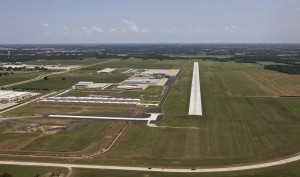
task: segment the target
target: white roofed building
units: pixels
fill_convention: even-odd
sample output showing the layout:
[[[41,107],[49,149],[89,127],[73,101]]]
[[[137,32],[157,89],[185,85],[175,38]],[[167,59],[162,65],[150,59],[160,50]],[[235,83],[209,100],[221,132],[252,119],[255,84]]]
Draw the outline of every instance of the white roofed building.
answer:
[[[11,103],[17,101],[22,100],[31,96],[31,93],[27,92],[23,92],[9,91],[0,91],[0,103]]]
[[[97,71],[97,74],[108,74],[116,69],[117,68],[107,68]]]

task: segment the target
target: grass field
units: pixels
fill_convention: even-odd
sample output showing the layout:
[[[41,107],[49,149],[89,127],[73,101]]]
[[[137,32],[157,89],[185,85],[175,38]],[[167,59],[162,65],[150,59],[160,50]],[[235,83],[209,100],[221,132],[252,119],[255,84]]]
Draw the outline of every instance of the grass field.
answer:
[[[14,73],[13,75],[0,77],[0,86],[2,86],[18,82],[35,78],[48,72],[40,72],[24,71],[10,71]]]
[[[182,61],[178,60],[166,60],[162,61],[153,59],[145,60],[134,58],[130,58],[132,59],[120,60],[116,60],[116,61],[103,64],[95,66],[93,66],[85,68],[85,69],[90,70],[100,70],[106,68],[119,68],[138,69],[175,69],[180,68],[181,64],[182,66]]]
[[[108,115],[115,116],[125,115],[129,116],[131,114],[136,111],[137,107],[133,106],[127,106],[125,105],[121,106],[97,105],[99,106],[93,105],[86,105],[84,106],[80,105],[76,105],[56,104],[46,104],[34,103],[28,105],[24,107],[19,108],[13,111],[9,112],[3,114],[4,117],[10,117],[27,116],[39,114],[63,114],[84,115],[95,115],[110,116]]]
[[[62,175],[66,176],[68,172],[68,170],[64,168],[46,167],[34,167],[32,166],[28,167],[22,166],[4,165],[0,165],[0,176],[4,174],[5,173],[9,174],[13,177],[37,177],[35,176],[42,177],[48,177],[50,173],[54,172],[58,172],[64,174]]]
[[[269,87],[275,87],[282,78],[285,83],[280,88],[291,95],[297,95],[300,80],[296,77],[263,70],[260,65],[254,64],[239,64],[230,62],[226,63],[214,62],[201,62],[200,67],[202,94],[202,98],[204,109],[204,116],[201,118],[184,115],[188,110],[189,98],[189,86],[191,81],[190,77],[192,72],[191,63],[187,63],[184,67],[176,83],[169,96],[164,108],[166,115],[164,119],[156,124],[158,125],[178,127],[198,127],[198,130],[192,129],[183,129],[161,128],[152,129],[138,125],[134,125],[127,133],[120,143],[107,156],[111,159],[119,159],[136,164],[153,164],[185,166],[194,165],[198,166],[209,165],[217,165],[260,161],[288,155],[299,152],[300,148],[299,142],[300,140],[300,110],[299,112],[300,100],[297,98],[288,98],[278,97],[282,92],[262,88],[258,83],[248,78],[247,75],[254,75],[259,73],[271,76],[281,77],[278,81],[271,78],[263,84]]]
[[[193,72],[192,68],[193,64],[192,62],[187,62],[181,70],[179,75],[174,85],[170,94],[169,95],[167,100],[164,105],[164,111],[167,112],[188,112],[189,107],[189,98],[191,85],[192,79],[192,72]]]
[[[58,75],[50,76],[49,75],[49,80],[40,80],[20,85],[14,87],[17,88],[46,88],[50,90],[59,90],[68,89],[80,81],[87,81],[103,83],[117,83],[122,81],[128,78],[130,76],[119,74],[102,75],[96,74],[96,71],[93,72],[89,71],[82,73],[84,72],[75,71],[71,71],[71,72]],[[65,80],[62,79],[65,78]]]
[[[140,91],[141,90],[111,90],[107,89],[103,90],[72,90],[63,95],[64,96],[87,96],[91,94],[98,95],[104,95],[114,97],[133,98],[139,98],[143,101],[158,101],[161,99],[163,92],[163,87],[161,86],[150,86],[144,90]]]
[[[39,60],[29,61],[25,62],[25,64],[34,65],[87,65],[103,61],[105,61],[105,59],[88,58],[86,58],[82,60]]]
[[[12,133],[10,134],[1,134],[0,141],[0,150],[18,150],[23,146],[31,141],[31,139],[38,137],[38,134],[30,134],[32,133],[24,134]]]
[[[93,142],[93,141],[97,141],[101,140],[104,136],[109,128],[114,125],[112,124],[114,123],[107,121],[95,121],[93,122],[89,121],[88,125],[78,127],[72,131],[51,135],[44,136],[36,140],[24,148],[24,150],[45,151],[59,151],[63,152],[63,151],[67,152],[78,151],[83,149]]]
[[[280,97],[284,96],[300,96],[300,75],[289,75],[266,70],[259,64],[246,64],[227,62],[199,61],[202,99],[204,116],[200,117],[187,116],[193,63],[177,61],[173,62],[165,61],[159,67],[159,61],[148,61],[133,59],[116,62],[106,63],[104,67],[127,67],[131,65],[135,68],[147,67],[151,68],[160,67],[178,67],[184,65],[176,82],[164,106],[165,117],[155,124],[168,127],[150,128],[144,125],[133,124],[116,145],[106,155],[91,159],[79,160],[75,162],[125,165],[178,166],[192,167],[224,165],[242,163],[262,161],[291,155],[300,151],[300,97]],[[33,104],[9,113],[14,116],[29,115],[36,113],[55,113],[90,114],[108,114],[118,110],[120,114],[131,112],[129,108],[107,107],[86,107],[62,105]],[[62,138],[57,137],[49,139],[50,145],[65,138],[61,134]],[[159,88],[151,88],[146,91],[151,94],[161,92]],[[91,70],[101,69],[99,64],[99,68],[85,68],[84,72]],[[43,139],[42,146],[47,146],[47,141]],[[194,126],[199,129],[189,129]]]

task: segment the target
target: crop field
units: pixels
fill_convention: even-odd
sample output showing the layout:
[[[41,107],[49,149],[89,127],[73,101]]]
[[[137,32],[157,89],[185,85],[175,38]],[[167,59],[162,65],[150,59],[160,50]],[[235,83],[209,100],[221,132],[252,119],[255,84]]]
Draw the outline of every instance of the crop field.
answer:
[[[150,128],[138,125],[133,125],[119,143],[107,156],[111,159],[122,159],[127,162],[131,161],[134,164],[155,164],[184,166],[193,165],[199,166],[208,165],[217,165],[237,163],[253,162],[286,156],[299,152],[300,148],[300,121],[300,100],[296,98],[278,97],[281,92],[274,92],[261,88],[259,84],[248,78],[247,74],[265,73],[270,76],[274,73],[276,77],[284,78],[288,75],[263,70],[258,64],[246,64],[211,62],[200,62],[201,85],[202,91],[202,99],[204,107],[204,116],[200,118],[181,114],[188,111],[189,88],[185,91],[176,88],[185,85],[186,87],[190,84],[189,73],[191,77],[191,64],[186,64],[169,96],[164,108],[166,115],[157,125],[166,126],[170,127]],[[289,79],[284,79],[286,84],[282,86],[283,90],[289,91],[292,95],[296,94],[299,81],[298,77],[290,76]],[[264,83],[270,87],[281,83],[271,79]],[[290,85],[294,85],[294,87],[287,87]],[[182,127],[177,130],[176,127]]]

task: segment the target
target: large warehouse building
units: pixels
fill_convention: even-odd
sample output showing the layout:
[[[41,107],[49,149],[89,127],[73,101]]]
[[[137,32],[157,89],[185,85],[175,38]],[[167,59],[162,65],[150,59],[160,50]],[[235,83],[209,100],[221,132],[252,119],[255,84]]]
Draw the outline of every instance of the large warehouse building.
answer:
[[[27,98],[31,96],[31,93],[27,92],[23,92],[9,91],[0,91],[0,103],[10,103],[21,100]]]

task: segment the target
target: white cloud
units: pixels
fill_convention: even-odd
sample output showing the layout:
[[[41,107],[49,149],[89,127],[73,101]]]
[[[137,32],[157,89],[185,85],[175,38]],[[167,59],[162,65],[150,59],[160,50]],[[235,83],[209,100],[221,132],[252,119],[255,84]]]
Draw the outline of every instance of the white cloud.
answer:
[[[91,29],[95,32],[100,33],[104,31],[101,27],[92,26]]]
[[[66,24],[63,28],[64,31],[67,32],[71,32],[71,30]]]
[[[45,27],[48,27],[50,25],[46,23],[42,25]]]
[[[105,31],[100,27],[93,26],[89,27],[84,26],[83,28],[82,26],[82,31],[79,32],[82,33],[89,34],[96,33],[101,33]]]
[[[114,28],[112,28],[108,30],[111,32],[118,32],[118,29]]]
[[[225,29],[227,32],[231,32],[232,33],[236,32],[237,28],[237,26],[236,26],[232,25],[234,26],[225,27]]]
[[[52,32],[51,31],[47,31],[43,34],[48,35],[52,34]]]
[[[88,34],[90,34],[94,31],[89,28],[84,26],[83,28],[82,26],[83,31],[81,32]]]
[[[148,29],[141,29],[141,32],[147,33],[148,32],[152,32],[152,30]]]
[[[177,31],[170,29],[162,29],[158,31],[161,33],[170,34],[176,33],[175,32]]]
[[[245,13],[241,15],[246,16],[260,17],[267,16],[267,14],[263,13]]]
[[[190,27],[189,25],[189,29],[193,32],[200,33],[208,33],[213,32],[206,29],[203,27],[195,27],[191,25]]]
[[[123,20],[123,24],[124,22],[128,27],[129,30],[135,32],[139,32],[140,31],[138,27],[134,21],[127,20]]]
[[[123,32],[127,32],[129,31],[123,28],[120,30]]]

